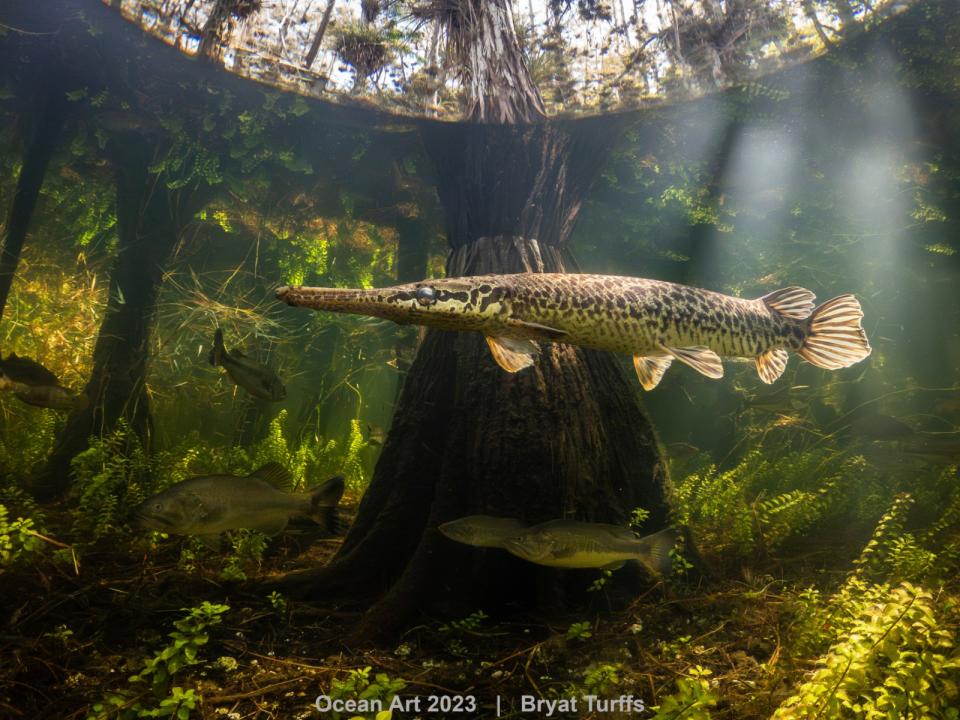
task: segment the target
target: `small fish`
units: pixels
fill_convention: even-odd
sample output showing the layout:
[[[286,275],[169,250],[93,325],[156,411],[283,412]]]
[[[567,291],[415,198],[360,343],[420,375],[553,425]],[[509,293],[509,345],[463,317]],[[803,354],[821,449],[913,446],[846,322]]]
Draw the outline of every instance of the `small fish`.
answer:
[[[507,540],[523,532],[528,528],[528,524],[518,519],[498,517],[485,515],[472,515],[442,524],[437,528],[440,532],[451,540],[476,547],[499,548],[504,548]]]
[[[12,353],[5,359],[0,360],[0,391],[8,391],[24,403],[34,406],[58,410],[81,410],[89,406],[89,398],[83,393],[76,394],[61,386],[57,377],[50,371],[32,359],[19,357]]]
[[[949,438],[939,438],[935,437],[927,438],[919,437],[899,444],[898,451],[901,455],[905,453],[919,457],[931,458],[953,464],[960,463],[960,441]]]
[[[289,493],[276,489],[277,485],[290,485],[290,476],[284,468],[275,463],[268,463],[247,476],[217,475],[202,476],[186,479],[147,499],[134,512],[140,527],[181,535],[199,535],[206,544],[216,546],[220,532],[241,528],[253,529],[272,536],[283,531],[292,517],[309,517],[332,533],[336,526],[336,508],[344,491],[344,478],[335,476],[309,493]]]
[[[740,411],[753,410],[775,413],[784,413],[789,414],[803,409],[809,405],[809,386],[801,385],[785,385],[772,392],[762,393],[751,393],[741,392]]]
[[[870,440],[885,441],[892,441],[901,440],[912,437],[918,434],[911,426],[896,418],[879,413],[874,409],[854,413],[849,427],[853,434]]]
[[[540,353],[540,342],[561,343],[633,355],[634,367],[644,390],[654,389],[674,360],[684,363],[714,380],[723,376],[722,356],[747,358],[755,364],[760,379],[769,385],[783,374],[791,351],[817,367],[833,370],[848,367],[868,357],[872,350],[861,324],[863,312],[854,295],[840,295],[815,308],[813,291],[799,287],[788,287],[751,300],[657,280],[589,274],[523,273],[435,279],[380,289],[280,287],[275,295],[290,305],[337,312],[382,317],[401,324],[413,324],[455,331],[476,331],[484,334],[495,362],[511,374],[532,366]]]
[[[36,386],[13,382],[4,376],[0,376],[0,390],[12,391],[15,397],[23,402],[32,406],[58,410],[82,410],[89,406],[89,398],[83,393],[75,394],[60,386]]]
[[[960,414],[960,396],[956,396],[952,397],[943,397],[935,402],[932,409],[934,413],[951,415]]]
[[[132,133],[155,134],[163,130],[162,125],[155,119],[145,114],[136,113],[128,110],[107,110],[97,114],[95,118],[103,128],[114,133]]]
[[[504,548],[516,556],[533,563],[553,567],[618,569],[628,561],[639,561],[651,574],[658,575],[668,573],[672,563],[669,553],[678,541],[677,533],[670,528],[642,538],[627,528],[614,525],[566,520],[554,520],[534,526],[504,542]]]
[[[240,350],[226,351],[222,331],[218,328],[215,333],[214,343],[209,356],[210,365],[223,367],[234,382],[256,398],[275,402],[282,401],[286,396],[286,389],[275,371],[263,364],[246,356]]]
[[[383,428],[375,424],[368,424],[367,427],[368,432],[367,443],[372,446],[382,446],[386,436]]]

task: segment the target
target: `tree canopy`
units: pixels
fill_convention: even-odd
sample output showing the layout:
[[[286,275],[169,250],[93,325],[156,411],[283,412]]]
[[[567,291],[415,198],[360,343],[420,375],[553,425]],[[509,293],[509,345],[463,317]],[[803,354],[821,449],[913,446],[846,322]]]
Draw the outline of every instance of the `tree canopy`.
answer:
[[[907,7],[903,0],[726,0],[520,0],[511,3],[511,20],[535,85],[540,89],[546,114],[588,114],[692,97],[753,81],[770,71],[814,58],[833,46]],[[475,78],[459,53],[469,45],[462,35],[472,0],[116,0],[111,3],[128,19],[190,55],[198,55],[243,76],[316,97],[326,97],[339,102],[363,102],[402,114],[450,119],[470,117],[466,89]]]

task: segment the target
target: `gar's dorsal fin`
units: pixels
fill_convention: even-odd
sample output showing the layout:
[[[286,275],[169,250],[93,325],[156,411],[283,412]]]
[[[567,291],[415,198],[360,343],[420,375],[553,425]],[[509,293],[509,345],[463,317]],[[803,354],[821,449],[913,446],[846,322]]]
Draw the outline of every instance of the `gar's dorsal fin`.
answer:
[[[808,289],[796,286],[786,287],[765,295],[761,299],[770,309],[784,317],[799,320],[803,320],[810,316],[815,306],[815,294]]]
[[[531,366],[540,352],[539,346],[533,340],[504,337],[486,336],[486,340],[494,358],[500,367],[509,372],[514,373]]]
[[[788,360],[788,353],[782,348],[768,350],[768,351],[755,358],[755,361],[758,373],[762,381],[767,384],[772,384],[782,375],[786,368]]]
[[[289,488],[291,485],[291,478],[289,472],[282,466],[275,462],[269,462],[251,473],[247,477],[256,478],[278,488]]]
[[[640,382],[644,390],[648,391],[652,390],[658,385],[666,371],[671,365],[673,360],[673,356],[654,356],[650,357],[637,355],[633,359],[633,363]]]
[[[723,368],[721,359],[716,353],[705,346],[697,346],[674,348],[661,345],[662,350],[706,376],[713,379],[723,378]]]

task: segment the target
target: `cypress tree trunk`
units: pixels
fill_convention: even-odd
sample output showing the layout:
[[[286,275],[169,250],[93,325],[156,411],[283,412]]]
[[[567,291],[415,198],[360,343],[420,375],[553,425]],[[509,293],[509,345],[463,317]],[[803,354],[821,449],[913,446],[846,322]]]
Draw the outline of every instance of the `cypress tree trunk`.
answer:
[[[19,261],[22,248],[43,182],[46,171],[64,123],[66,112],[66,98],[62,83],[56,81],[51,72],[38,89],[38,97],[25,150],[24,158],[6,225],[6,230],[0,254],[0,318],[2,316]]]
[[[177,227],[170,195],[162,179],[148,172],[153,150],[152,144],[134,135],[124,135],[111,141],[117,189],[118,250],[111,276],[109,301],[93,353],[93,370],[85,391],[91,401],[87,408],[73,412],[59,438],[45,470],[34,482],[34,492],[40,499],[48,499],[63,493],[68,488],[70,460],[87,447],[89,438],[110,433],[122,418],[127,422],[147,449],[151,443],[152,425],[146,378],[150,339],[155,323],[155,310],[164,270],[177,243]]]
[[[403,386],[393,424],[355,522],[335,559],[325,568],[286,577],[284,588],[314,594],[379,595],[349,641],[355,643],[386,639],[406,624],[431,599],[455,610],[541,604],[557,572],[527,564],[501,551],[476,550],[445,539],[435,528],[443,522],[478,513],[521,518],[532,523],[564,517],[625,524],[634,507],[649,509],[651,530],[666,525],[667,511],[663,496],[664,469],[655,435],[637,401],[638,385],[612,354],[547,343],[534,367],[513,375],[497,367],[479,333],[428,332]],[[459,51],[470,99],[468,115],[479,123],[424,125],[421,135],[437,171],[437,190],[445,213],[449,246],[448,276],[520,272],[563,272],[572,268],[565,247],[587,191],[621,128],[619,120],[553,124],[543,118],[543,103],[530,78],[514,34],[508,0],[470,0],[456,5],[457,15],[446,22],[462,34],[450,40]]]
[[[476,513],[522,518],[531,522],[567,517],[624,524],[636,506],[651,510],[650,529],[665,526],[668,512],[663,499],[664,468],[652,428],[637,401],[638,385],[612,354],[548,344],[535,368],[513,375],[498,368],[480,334],[429,331],[404,385],[391,430],[356,520],[335,560],[326,568],[287,577],[287,590],[306,589],[308,594],[382,595],[350,641],[361,642],[386,637],[410,619],[428,597],[441,598],[446,608],[469,602],[473,609],[508,604],[537,605],[551,571],[524,563],[500,551],[478,551],[449,541],[435,530],[439,523]],[[577,129],[546,123],[521,127],[483,125],[434,127],[425,140],[438,169],[441,200],[447,213],[451,252],[447,269],[450,276],[498,272],[555,272],[570,269],[565,246],[586,189],[602,157],[609,132],[582,125]]]

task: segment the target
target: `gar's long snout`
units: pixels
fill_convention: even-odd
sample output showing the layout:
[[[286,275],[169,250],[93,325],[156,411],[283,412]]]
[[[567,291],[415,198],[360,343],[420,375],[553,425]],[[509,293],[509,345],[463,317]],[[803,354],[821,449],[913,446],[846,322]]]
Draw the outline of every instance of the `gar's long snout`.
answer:
[[[382,291],[378,290],[338,288],[319,288],[296,286],[292,287],[284,286],[276,289],[276,297],[289,305],[329,311],[378,315],[377,308],[384,309],[385,304]]]

